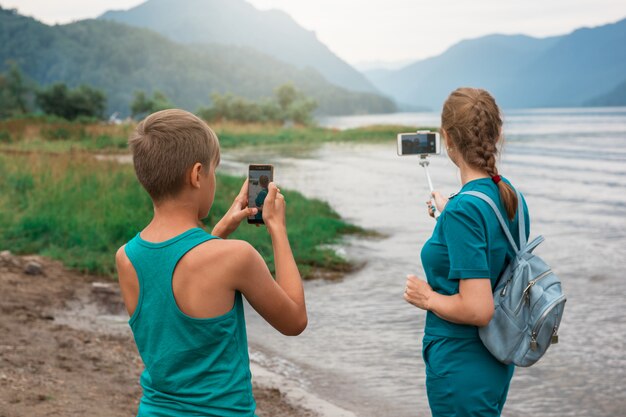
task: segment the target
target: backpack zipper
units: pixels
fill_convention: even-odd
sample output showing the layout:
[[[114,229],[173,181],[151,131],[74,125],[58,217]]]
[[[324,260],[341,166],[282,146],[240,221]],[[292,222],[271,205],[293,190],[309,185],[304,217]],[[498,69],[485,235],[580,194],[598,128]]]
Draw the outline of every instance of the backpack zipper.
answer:
[[[506,293],[509,285],[513,278],[509,278],[506,282],[500,293],[500,296],[504,296]],[[550,269],[549,269],[543,273],[538,277],[534,280],[530,282],[533,282],[533,286],[535,282],[543,278],[551,272],[553,271]]]
[[[506,282],[500,293],[500,296],[503,297],[505,296],[508,286],[512,280],[512,278],[511,276]]]
[[[536,351],[538,346],[536,339],[539,327],[543,324],[543,322],[550,313],[554,310],[557,305],[563,301],[567,301],[564,295],[561,295],[559,298],[551,303],[542,314],[537,322],[533,328],[531,333],[530,348],[531,350]],[[556,329],[557,331],[557,325],[553,329],[553,337],[554,339]],[[557,343],[558,341],[558,335],[557,337]]]
[[[519,311],[524,302],[530,303],[530,289],[540,280],[544,278],[553,272],[550,268],[542,273],[536,278],[530,281],[527,286],[524,290],[520,301],[514,311],[516,315]]]

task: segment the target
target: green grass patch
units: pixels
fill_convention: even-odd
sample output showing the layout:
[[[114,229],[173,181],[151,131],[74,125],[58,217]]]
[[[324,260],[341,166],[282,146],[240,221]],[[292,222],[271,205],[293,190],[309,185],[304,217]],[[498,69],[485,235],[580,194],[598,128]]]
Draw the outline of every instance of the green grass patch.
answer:
[[[34,154],[22,156],[0,156],[0,249],[7,249],[17,253],[36,253],[62,261],[67,266],[81,271],[111,276],[115,275],[114,256],[116,249],[129,240],[151,220],[152,204],[147,194],[138,183],[131,166],[114,162],[96,161],[90,154],[77,153],[57,155]],[[328,204],[319,200],[306,198],[296,192],[284,190],[287,202],[287,216],[289,235],[296,260],[304,277],[312,277],[315,267],[335,271],[350,270],[351,264],[325,245],[339,243],[343,235],[353,233],[366,233],[362,229],[344,222]],[[215,202],[206,223],[210,228],[225,213],[241,186],[243,178],[219,174]],[[232,237],[246,240],[258,249],[273,270],[273,256],[271,242],[265,228],[248,225],[244,223]]]
[[[0,150],[35,151],[43,151],[56,153],[70,151],[93,151],[112,152],[127,151],[128,137],[134,128],[132,124],[112,125],[90,119],[83,119],[71,122],[60,118],[31,116],[0,121]]]

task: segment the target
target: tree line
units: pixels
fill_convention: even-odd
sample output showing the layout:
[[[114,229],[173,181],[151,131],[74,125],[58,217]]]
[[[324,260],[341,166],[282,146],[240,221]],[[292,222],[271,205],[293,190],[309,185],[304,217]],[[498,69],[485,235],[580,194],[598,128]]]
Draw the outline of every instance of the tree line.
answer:
[[[44,88],[25,78],[16,63],[9,63],[8,70],[0,75],[0,119],[38,113],[60,117],[71,121],[79,119],[104,119],[107,100],[106,95],[103,91],[84,84],[72,88],[63,83],[55,83]],[[255,101],[227,93],[223,94],[215,93],[210,96],[211,106],[198,108],[196,113],[202,118],[208,121],[232,121],[240,123],[264,122],[281,123],[291,122],[306,125],[313,123],[313,113],[317,107],[317,102],[306,96],[291,83],[287,83],[276,88],[273,96]],[[151,96],[143,91],[135,91],[130,107],[131,118],[139,118],[156,111],[174,107],[173,103],[161,91],[154,91]]]

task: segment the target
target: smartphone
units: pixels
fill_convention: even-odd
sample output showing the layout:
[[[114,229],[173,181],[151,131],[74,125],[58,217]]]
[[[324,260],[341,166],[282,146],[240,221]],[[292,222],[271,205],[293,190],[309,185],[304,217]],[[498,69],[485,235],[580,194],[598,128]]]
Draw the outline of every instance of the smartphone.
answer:
[[[267,164],[250,164],[248,174],[248,207],[254,208],[255,207],[259,209],[256,215],[248,217],[248,224],[264,224],[262,216],[262,211],[265,198],[267,196],[269,183],[273,181],[274,170],[273,165]]]
[[[397,151],[399,156],[408,155],[419,155],[440,154],[440,134],[437,132],[419,131],[415,133],[401,133],[397,135]]]

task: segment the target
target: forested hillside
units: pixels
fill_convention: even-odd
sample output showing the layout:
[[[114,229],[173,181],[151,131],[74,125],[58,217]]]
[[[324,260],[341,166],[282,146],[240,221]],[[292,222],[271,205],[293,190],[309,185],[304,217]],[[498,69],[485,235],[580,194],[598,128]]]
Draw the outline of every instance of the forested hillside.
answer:
[[[376,94],[352,92],[333,85],[313,69],[299,69],[248,48],[209,44],[181,45],[152,31],[105,20],[86,20],[64,25],[49,26],[11,10],[0,9],[0,72],[6,70],[10,61],[15,62],[27,77],[44,86],[57,82],[64,82],[71,86],[87,84],[103,90],[108,97],[107,112],[119,111],[123,115],[129,114],[129,105],[136,90],[149,92],[160,90],[177,106],[191,110],[210,104],[210,93],[229,93],[254,99],[271,95],[277,86],[290,82],[318,102],[318,112],[325,114],[346,114],[394,111],[395,106],[391,100]]]

